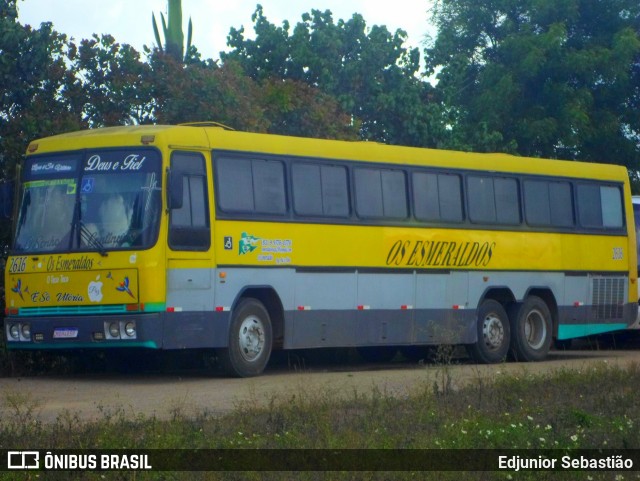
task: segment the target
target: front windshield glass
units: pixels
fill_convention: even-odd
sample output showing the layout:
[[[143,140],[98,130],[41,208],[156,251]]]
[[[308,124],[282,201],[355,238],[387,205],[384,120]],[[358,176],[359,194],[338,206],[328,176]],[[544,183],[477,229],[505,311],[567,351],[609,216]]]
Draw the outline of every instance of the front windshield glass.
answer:
[[[21,251],[38,252],[63,249],[69,245],[71,227],[74,208],[76,183],[75,179],[53,179],[48,180],[25,182],[18,225],[18,234],[16,238],[16,248]]]
[[[17,252],[94,251],[103,252],[107,250],[150,247],[156,241],[161,210],[160,157],[157,151],[150,149],[91,151],[82,154],[43,156],[27,159],[23,182],[14,248]]]

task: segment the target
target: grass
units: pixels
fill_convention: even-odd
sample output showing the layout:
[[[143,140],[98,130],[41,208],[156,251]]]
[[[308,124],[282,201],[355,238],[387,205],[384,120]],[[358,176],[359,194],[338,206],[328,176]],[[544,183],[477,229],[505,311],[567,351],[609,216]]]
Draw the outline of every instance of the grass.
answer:
[[[1,401],[0,446],[5,449],[352,449],[529,449],[532,456],[547,449],[630,449],[640,447],[640,366],[615,367],[604,365],[576,370],[559,370],[551,374],[535,375],[523,371],[517,375],[502,375],[491,380],[478,376],[462,387],[454,389],[455,381],[448,363],[425,367],[437,370],[436,381],[416,387],[412,394],[403,397],[378,389],[365,393],[355,391],[347,395],[329,390],[310,392],[299,388],[270,398],[266,404],[257,399],[237,405],[233,412],[223,416],[204,412],[196,416],[188,416],[177,406],[168,420],[133,415],[120,406],[102,406],[100,421],[86,422],[68,412],[63,412],[54,423],[43,424],[35,417],[40,401],[18,393],[3,393]],[[639,479],[640,472],[534,472],[354,472],[135,472],[91,472],[73,473],[74,479],[275,479],[337,479],[341,480],[370,479],[390,480],[403,479],[585,479]],[[0,479],[69,479],[69,472],[30,473],[26,475],[5,472],[0,474]],[[384,456],[388,452],[371,451],[373,456]]]

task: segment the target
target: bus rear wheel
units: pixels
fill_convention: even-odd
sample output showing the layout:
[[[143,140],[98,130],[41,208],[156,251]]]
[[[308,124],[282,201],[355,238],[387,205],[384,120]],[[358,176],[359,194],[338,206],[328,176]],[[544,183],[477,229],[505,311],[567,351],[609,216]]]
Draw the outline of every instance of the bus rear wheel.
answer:
[[[229,331],[229,338],[228,347],[219,351],[219,361],[227,374],[234,377],[249,377],[256,376],[262,373],[270,358],[272,347],[272,328],[269,314],[261,302],[252,298],[246,298],[241,300],[233,310]]]
[[[536,296],[528,296],[522,304],[514,306],[510,316],[512,324],[511,329],[511,354],[515,360],[527,362],[544,360],[549,352],[552,340],[552,324],[550,311],[546,303],[540,298]]]
[[[508,317],[504,308],[499,302],[490,299],[482,302],[478,310],[477,323],[477,342],[467,346],[467,350],[470,356],[478,363],[488,364],[502,362],[506,357],[509,350],[510,336],[510,327]]]

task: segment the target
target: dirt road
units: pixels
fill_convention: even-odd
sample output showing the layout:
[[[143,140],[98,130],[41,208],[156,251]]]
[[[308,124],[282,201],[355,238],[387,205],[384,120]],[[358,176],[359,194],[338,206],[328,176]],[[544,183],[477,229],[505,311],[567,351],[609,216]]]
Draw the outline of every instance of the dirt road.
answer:
[[[351,362],[346,365],[325,361],[307,363],[274,362],[263,376],[249,379],[231,379],[213,375],[204,371],[181,371],[127,375],[96,373],[66,376],[20,377],[0,379],[0,411],[13,416],[28,413],[46,422],[55,421],[59,415],[76,415],[83,419],[95,419],[121,411],[132,417],[141,414],[166,418],[177,412],[191,414],[206,411],[212,413],[224,413],[243,403],[266,403],[274,397],[285,397],[294,393],[301,395],[331,392],[337,395],[353,396],[354,390],[362,394],[377,389],[400,396],[421,388],[433,389],[434,383],[450,378],[454,387],[479,378],[495,378],[508,373],[535,373],[566,369],[584,369],[604,364],[625,366],[630,363],[640,363],[640,343],[636,342],[614,350],[590,349],[551,352],[547,361],[533,364],[513,363],[494,365],[473,365],[465,361],[451,365],[416,364],[405,361],[382,364]]]

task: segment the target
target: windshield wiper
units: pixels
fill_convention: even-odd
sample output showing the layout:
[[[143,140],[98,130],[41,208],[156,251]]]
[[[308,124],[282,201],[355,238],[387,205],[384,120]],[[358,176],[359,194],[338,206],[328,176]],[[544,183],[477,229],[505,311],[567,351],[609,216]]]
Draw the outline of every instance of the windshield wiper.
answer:
[[[105,246],[101,242],[96,236],[95,234],[90,231],[82,221],[83,220],[77,219],[77,225],[79,228],[80,237],[86,244],[95,249],[100,255],[104,257],[108,256],[108,251],[107,253]]]

